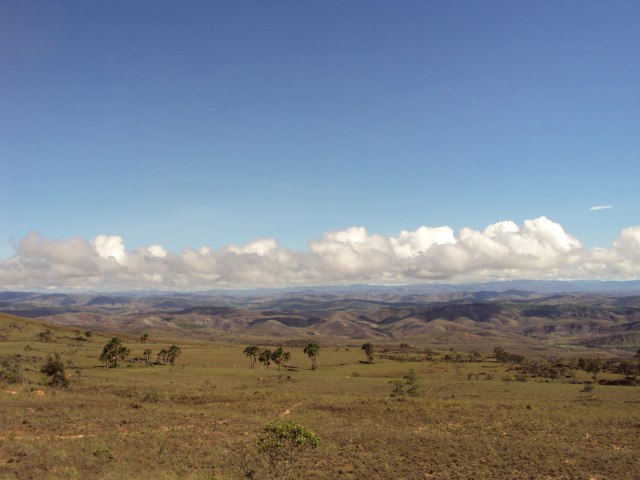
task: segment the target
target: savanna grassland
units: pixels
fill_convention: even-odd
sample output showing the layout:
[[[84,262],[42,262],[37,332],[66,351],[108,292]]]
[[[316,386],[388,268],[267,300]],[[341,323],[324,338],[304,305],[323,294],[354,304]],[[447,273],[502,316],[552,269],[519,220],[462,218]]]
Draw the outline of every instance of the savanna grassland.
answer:
[[[140,344],[137,336],[119,335],[131,355],[116,368],[106,368],[98,357],[113,334],[91,333],[0,314],[0,355],[7,359],[18,354],[22,377],[18,383],[0,382],[0,477],[9,479],[86,478],[123,479],[203,479],[268,478],[268,470],[255,446],[267,421],[294,421],[318,434],[321,445],[304,453],[291,478],[398,479],[640,479],[640,387],[582,383],[592,380],[592,375],[577,369],[556,379],[523,375],[485,351],[471,360],[467,352],[431,351],[405,345],[376,345],[375,363],[368,363],[359,343],[335,345],[322,343],[315,371],[301,345],[284,347],[292,356],[287,366],[251,367],[241,345],[151,337],[148,343]],[[54,354],[59,352],[70,385],[65,388],[49,386],[39,368]],[[144,348],[156,353],[172,344],[180,344],[181,354],[173,365],[148,364],[142,360]],[[420,388],[418,396],[391,396],[393,386],[413,368]],[[620,377],[602,371],[598,379]],[[263,346],[273,349],[278,341],[272,340]],[[39,335],[50,328],[49,339]]]

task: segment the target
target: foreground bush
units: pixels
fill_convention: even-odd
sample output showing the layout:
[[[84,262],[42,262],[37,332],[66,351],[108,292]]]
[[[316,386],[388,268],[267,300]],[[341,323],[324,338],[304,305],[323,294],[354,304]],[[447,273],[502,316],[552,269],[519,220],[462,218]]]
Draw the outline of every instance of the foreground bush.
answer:
[[[69,382],[65,372],[65,368],[60,356],[61,355],[56,352],[54,356],[48,356],[47,360],[40,370],[40,372],[47,376],[47,383],[51,386],[65,388],[69,386]]]
[[[258,440],[258,452],[265,456],[267,460],[271,476],[271,478],[282,479],[286,479],[292,469],[299,460],[304,451],[317,448],[320,442],[319,437],[313,432],[298,424],[291,422],[269,422],[264,429],[264,436]]]

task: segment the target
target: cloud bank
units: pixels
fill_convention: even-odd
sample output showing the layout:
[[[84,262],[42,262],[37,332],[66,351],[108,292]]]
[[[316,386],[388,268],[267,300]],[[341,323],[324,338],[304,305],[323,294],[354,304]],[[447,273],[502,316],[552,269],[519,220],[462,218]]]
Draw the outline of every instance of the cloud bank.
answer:
[[[412,231],[402,231],[393,237],[369,233],[363,226],[325,233],[320,239],[310,241],[306,252],[284,248],[273,238],[258,239],[241,246],[231,245],[216,249],[207,247],[182,249],[179,253],[168,252],[161,245],[141,246],[127,251],[123,237],[100,235],[90,240],[77,237],[61,240],[48,239],[33,231],[20,241],[13,256],[0,262],[0,290],[19,289],[200,289],[224,287],[266,287],[366,283],[401,283],[435,281],[455,282],[512,279],[629,279],[640,277],[640,226],[625,228],[608,249],[587,249],[561,226],[544,216],[519,224],[509,221],[497,222],[480,231],[465,227],[456,233],[449,226],[431,227],[424,226]]]

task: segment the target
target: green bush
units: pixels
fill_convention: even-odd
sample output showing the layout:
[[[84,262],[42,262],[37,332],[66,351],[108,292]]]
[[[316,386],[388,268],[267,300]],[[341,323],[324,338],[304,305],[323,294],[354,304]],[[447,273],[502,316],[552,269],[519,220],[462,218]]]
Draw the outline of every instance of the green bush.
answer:
[[[40,372],[47,376],[47,383],[51,386],[65,388],[69,386],[69,382],[65,370],[64,364],[62,361],[59,353],[55,353],[54,356],[48,356],[45,364],[41,367]]]
[[[407,396],[414,397],[421,395],[422,391],[415,369],[411,369],[403,378],[389,381],[389,384],[393,385],[391,395],[393,397],[403,397]]]
[[[22,374],[21,363],[20,357],[16,355],[17,356],[11,356],[3,357],[0,361],[0,381],[12,384],[23,383],[25,380]]]
[[[279,422],[276,421],[267,423],[264,429],[264,435],[259,439],[257,444],[258,452],[266,457],[270,473],[270,478],[286,479],[304,451],[317,448],[320,442],[319,438],[316,434],[302,426],[293,422]]]

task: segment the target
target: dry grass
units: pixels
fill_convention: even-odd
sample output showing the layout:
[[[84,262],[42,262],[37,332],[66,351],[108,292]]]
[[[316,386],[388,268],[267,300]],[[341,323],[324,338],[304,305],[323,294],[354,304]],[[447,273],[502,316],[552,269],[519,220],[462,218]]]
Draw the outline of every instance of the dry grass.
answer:
[[[138,364],[105,370],[97,359],[109,336],[94,335],[85,341],[73,340],[74,330],[53,328],[56,339],[46,344],[35,339],[44,326],[2,316],[2,328],[9,332],[0,343],[0,355],[21,353],[29,385],[2,385],[0,392],[0,477],[9,479],[100,478],[178,479],[239,478],[243,452],[255,458],[255,442],[263,426],[272,419],[286,419],[301,423],[321,436],[321,446],[304,458],[298,473],[306,478],[385,479],[640,479],[640,389],[633,387],[596,386],[593,392],[581,392],[581,385],[552,381],[504,382],[505,370],[494,362],[466,363],[458,376],[450,362],[402,363],[385,359],[367,365],[358,346],[348,349],[323,346],[317,371],[311,371],[309,361],[299,348],[291,348],[294,370],[251,369],[239,346],[180,342],[183,353],[175,367]],[[38,367],[51,352],[60,352],[72,376],[70,389],[60,391],[39,384]],[[411,367],[416,369],[425,394],[418,398],[391,399],[389,380],[402,377]],[[170,341],[141,345],[129,339],[132,357],[141,356],[145,347],[156,352]],[[468,381],[467,373],[493,372],[494,380]],[[8,328],[11,322],[20,324],[22,328]]]

